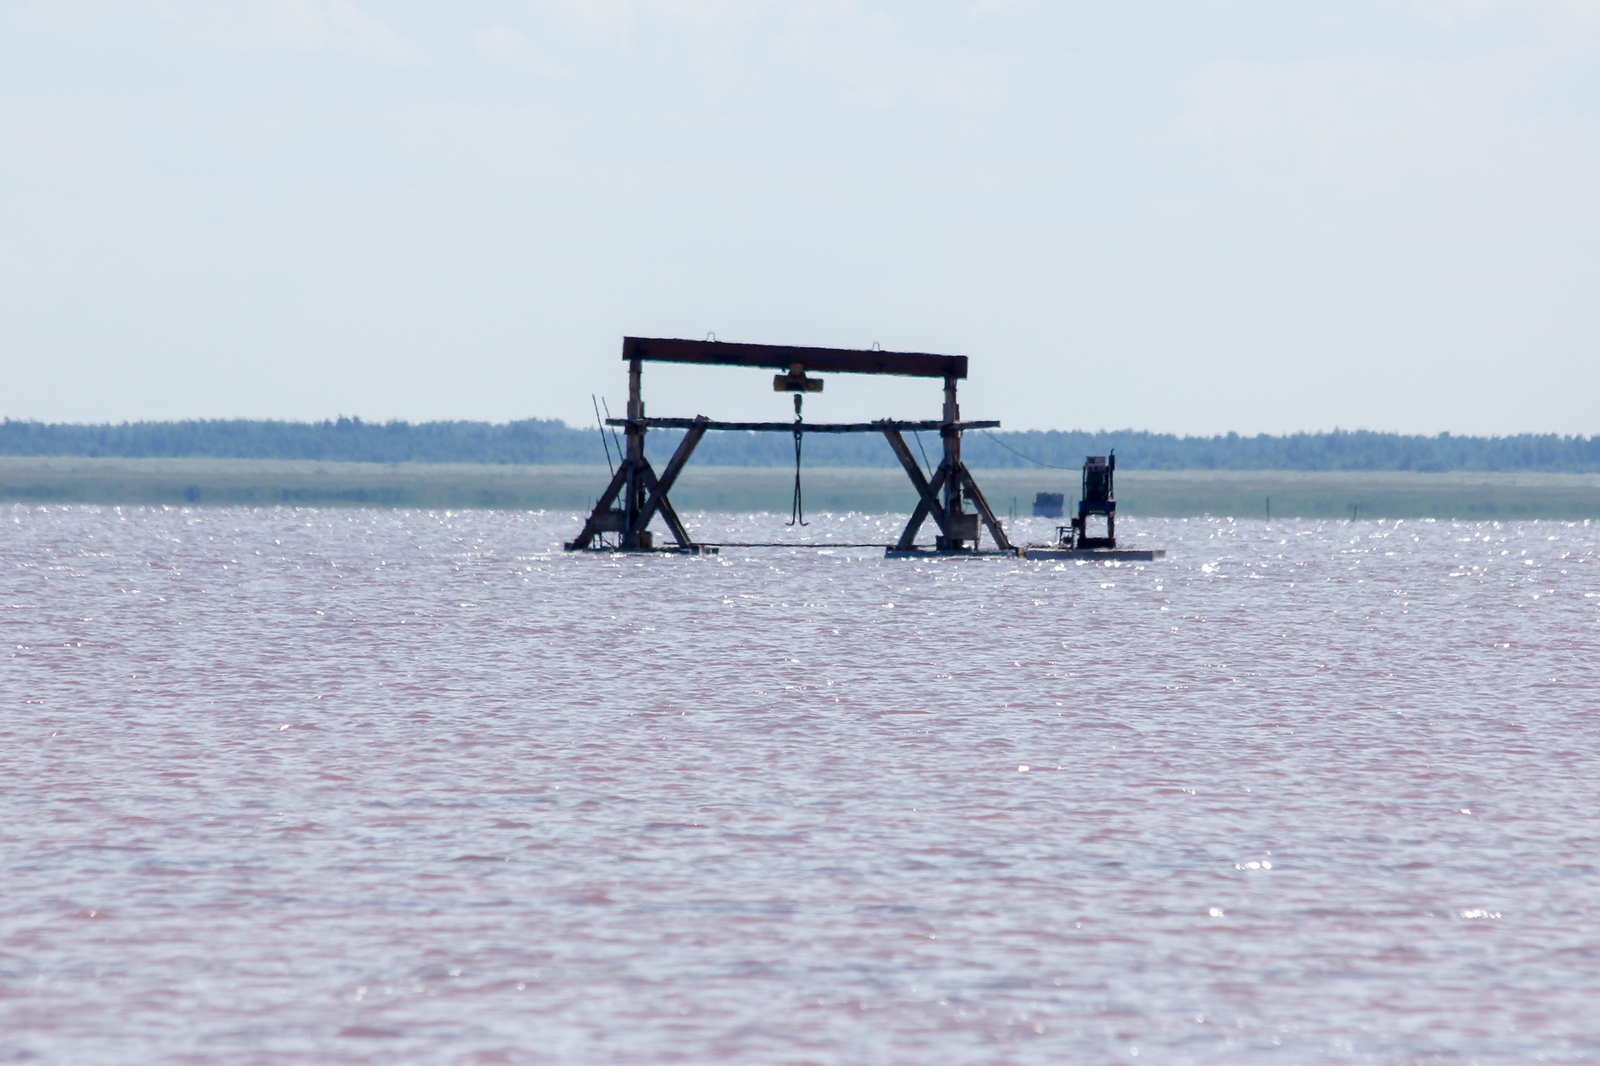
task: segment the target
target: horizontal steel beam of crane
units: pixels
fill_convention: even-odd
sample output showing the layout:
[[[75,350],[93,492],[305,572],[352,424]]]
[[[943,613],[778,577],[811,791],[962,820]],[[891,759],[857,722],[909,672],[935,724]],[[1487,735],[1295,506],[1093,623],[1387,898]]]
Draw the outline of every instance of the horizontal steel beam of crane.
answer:
[[[954,378],[967,378],[967,356],[786,346],[675,339],[624,337],[622,359],[767,368],[786,370],[797,365],[807,371]]]

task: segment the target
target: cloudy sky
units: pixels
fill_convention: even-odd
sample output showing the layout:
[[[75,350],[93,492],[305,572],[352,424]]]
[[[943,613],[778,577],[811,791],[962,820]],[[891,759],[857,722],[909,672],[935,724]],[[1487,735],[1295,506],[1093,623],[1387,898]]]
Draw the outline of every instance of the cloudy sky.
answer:
[[[454,0],[3,0],[0,20],[0,415],[58,421],[217,417],[591,420],[590,393],[621,400],[623,334],[963,353],[973,357],[963,412],[1018,428],[1133,428],[1196,433],[1364,428],[1429,433],[1600,432],[1600,0]],[[651,415],[784,416],[788,402],[757,372],[663,367],[646,371]],[[820,419],[937,414],[935,383],[835,376],[806,412]]]

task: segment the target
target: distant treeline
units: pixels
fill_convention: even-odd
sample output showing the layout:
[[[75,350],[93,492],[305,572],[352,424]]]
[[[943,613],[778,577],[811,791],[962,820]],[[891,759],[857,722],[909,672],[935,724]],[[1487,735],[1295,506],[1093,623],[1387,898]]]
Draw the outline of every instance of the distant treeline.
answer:
[[[573,428],[558,420],[533,419],[500,424],[475,422],[375,423],[345,417],[314,423],[238,420],[212,420],[86,425],[0,420],[0,456],[191,457],[396,463],[601,464],[616,457],[615,437],[593,428]],[[962,447],[965,460],[976,468],[1008,468],[1038,465],[1077,469],[1086,455],[1116,452],[1120,467],[1141,470],[1446,471],[1600,472],[1600,437],[1525,434],[1507,437],[1419,436],[1344,430],[1286,435],[1188,437],[1129,430],[1091,433],[1078,431],[969,432]],[[699,446],[694,461],[709,465],[767,467],[793,463],[793,443],[788,434],[713,433]],[[880,435],[810,435],[803,441],[806,463],[819,466],[894,466],[895,459]],[[668,454],[682,434],[655,430],[648,437],[652,457]],[[939,443],[936,433],[911,442],[937,463]]]

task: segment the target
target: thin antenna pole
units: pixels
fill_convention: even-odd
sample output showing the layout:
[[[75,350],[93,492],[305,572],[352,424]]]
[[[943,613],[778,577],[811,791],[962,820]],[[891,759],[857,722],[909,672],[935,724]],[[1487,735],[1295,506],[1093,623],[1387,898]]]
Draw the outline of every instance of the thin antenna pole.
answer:
[[[621,441],[617,438],[614,426],[610,432],[616,445],[619,462],[624,453]],[[602,397],[601,403],[604,408],[607,420],[611,418],[608,402]]]
[[[934,477],[932,463],[929,461],[918,431],[913,431],[913,435],[918,445],[919,451],[922,455],[923,461],[927,471],[927,476],[930,480]]]

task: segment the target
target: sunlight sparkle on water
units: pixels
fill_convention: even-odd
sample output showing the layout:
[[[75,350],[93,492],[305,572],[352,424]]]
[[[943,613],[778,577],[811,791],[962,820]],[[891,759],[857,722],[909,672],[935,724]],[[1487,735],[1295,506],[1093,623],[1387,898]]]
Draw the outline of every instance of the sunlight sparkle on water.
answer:
[[[1588,916],[1600,905],[1593,822],[1600,805],[1600,525],[1119,520],[1118,530],[1170,551],[1159,564],[888,560],[868,549],[729,549],[715,558],[575,556],[559,550],[579,516],[549,513],[13,507],[0,544],[0,610],[11,652],[0,660],[0,824],[5,825],[6,889],[0,896],[0,1059],[81,1064],[424,1062],[590,1063],[1049,1064],[1139,1058],[1163,1063],[1468,1061],[1491,1066],[1600,1058],[1586,1023],[1600,994]],[[788,539],[781,515],[683,516],[708,541]],[[818,515],[801,535],[848,544],[893,536],[890,518]],[[1017,539],[1047,540],[1053,522],[1020,519]]]

